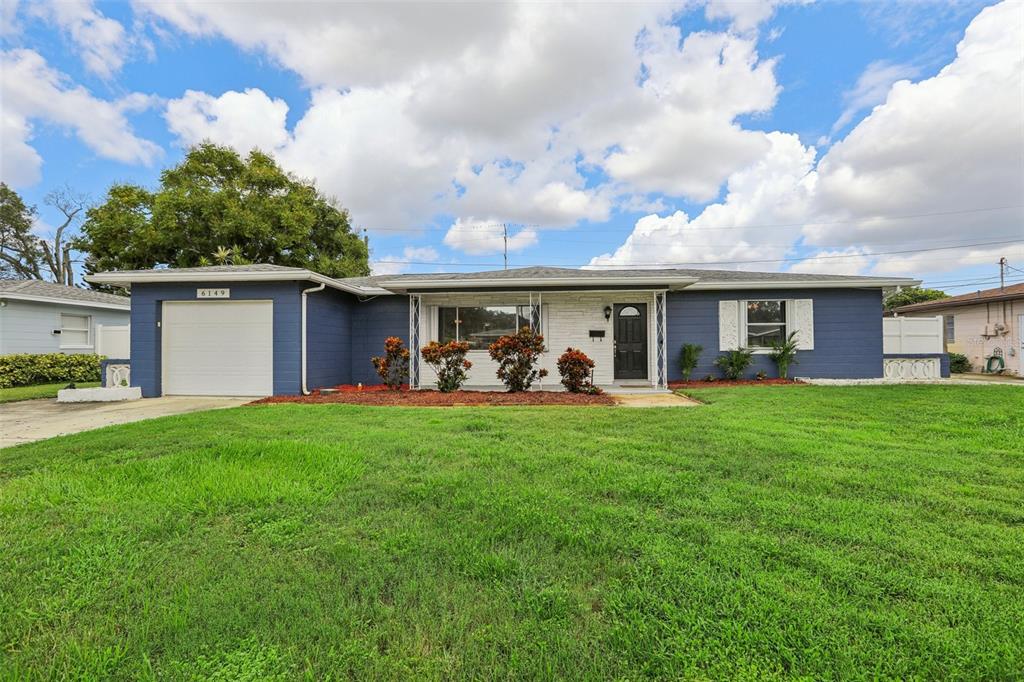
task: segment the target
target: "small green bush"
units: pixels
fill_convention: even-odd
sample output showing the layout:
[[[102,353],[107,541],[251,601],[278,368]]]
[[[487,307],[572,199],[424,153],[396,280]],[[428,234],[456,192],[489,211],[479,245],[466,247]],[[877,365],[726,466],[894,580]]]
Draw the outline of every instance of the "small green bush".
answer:
[[[701,345],[687,343],[682,346],[680,358],[680,367],[682,375],[684,381],[689,381],[693,370],[697,364],[699,356],[703,349]]]
[[[749,366],[752,362],[753,358],[752,350],[741,348],[719,356],[714,363],[723,373],[728,380],[737,380],[741,378],[743,373]]]
[[[953,352],[948,353],[951,373],[965,373],[971,371],[971,365],[966,355]]]
[[[94,354],[16,354],[0,356],[0,388],[8,388],[46,383],[69,382],[89,382],[100,381],[102,357]]]

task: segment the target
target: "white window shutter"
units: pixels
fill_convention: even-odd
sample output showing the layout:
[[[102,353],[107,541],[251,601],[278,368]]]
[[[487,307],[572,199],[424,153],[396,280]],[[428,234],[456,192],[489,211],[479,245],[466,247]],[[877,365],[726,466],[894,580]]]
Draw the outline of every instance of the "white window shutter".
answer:
[[[796,341],[799,350],[814,350],[813,299],[797,299],[792,302],[793,312],[791,331],[797,331]]]
[[[733,300],[721,300],[719,303],[719,351],[737,350],[739,347],[739,301]]]

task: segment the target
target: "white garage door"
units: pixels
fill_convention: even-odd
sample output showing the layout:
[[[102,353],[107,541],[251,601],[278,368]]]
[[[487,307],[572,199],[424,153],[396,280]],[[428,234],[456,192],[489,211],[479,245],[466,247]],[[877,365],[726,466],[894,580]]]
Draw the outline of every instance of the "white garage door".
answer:
[[[265,396],[273,394],[273,301],[202,301],[198,302],[164,302],[162,320],[162,385],[164,395],[208,395]]]

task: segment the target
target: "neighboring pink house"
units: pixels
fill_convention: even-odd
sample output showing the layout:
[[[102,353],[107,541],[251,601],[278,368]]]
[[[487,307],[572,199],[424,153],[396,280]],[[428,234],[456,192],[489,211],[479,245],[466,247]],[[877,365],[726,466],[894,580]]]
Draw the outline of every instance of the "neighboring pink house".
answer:
[[[966,355],[972,366],[972,371],[981,372],[993,356],[1002,356],[1005,366],[1005,374],[1024,376],[1021,358],[1024,350],[1024,283],[984,290],[940,300],[907,305],[894,309],[896,314],[902,316],[943,316],[945,324],[945,343],[947,352],[954,352]]]

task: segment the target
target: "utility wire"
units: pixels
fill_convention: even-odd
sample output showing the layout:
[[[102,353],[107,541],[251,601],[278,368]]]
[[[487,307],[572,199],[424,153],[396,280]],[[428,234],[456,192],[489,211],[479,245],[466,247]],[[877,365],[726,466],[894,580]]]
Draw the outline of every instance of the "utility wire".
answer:
[[[766,263],[800,262],[808,260],[828,260],[850,258],[870,258],[876,256],[931,252],[952,249],[1022,243],[1022,239],[971,243],[928,248],[846,254],[775,259],[759,259],[724,261],[662,262],[655,262],[620,264],[600,264],[584,263],[562,264],[568,266],[609,267],[615,268],[632,267],[667,267],[723,265],[732,265]],[[374,261],[383,264],[439,265],[437,261],[388,260]],[[499,266],[502,264],[490,263],[446,263],[446,265],[477,266]]]

